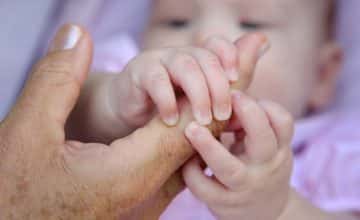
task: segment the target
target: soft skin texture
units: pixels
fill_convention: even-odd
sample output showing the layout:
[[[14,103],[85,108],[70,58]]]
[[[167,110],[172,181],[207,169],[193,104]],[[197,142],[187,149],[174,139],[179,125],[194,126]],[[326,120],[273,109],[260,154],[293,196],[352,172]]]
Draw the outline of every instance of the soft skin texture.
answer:
[[[191,106],[184,98],[179,105],[179,121],[176,127],[167,127],[157,116],[144,126],[123,139],[116,139],[109,144],[85,143],[68,139],[64,130],[65,123],[79,96],[81,86],[85,80],[91,60],[92,48],[90,37],[81,27],[67,25],[59,31],[48,54],[35,66],[22,94],[14,108],[0,125],[0,148],[1,152],[0,175],[2,180],[0,190],[2,198],[0,201],[1,219],[108,219],[130,219],[157,219],[165,207],[181,188],[181,177],[174,172],[189,159],[194,152],[183,133],[185,127],[192,119]],[[243,37],[236,44],[241,49],[237,55],[244,61],[236,67],[244,72],[238,76],[240,83],[233,84],[236,88],[245,89],[249,84],[261,47],[266,40],[262,35],[256,34]],[[224,123],[218,122],[209,126],[217,137],[224,128]],[[67,36],[72,32],[72,37]]]
[[[302,117],[310,108],[319,108],[328,102],[331,97],[336,79],[336,74],[341,62],[341,51],[338,46],[328,35],[329,30],[328,17],[329,5],[327,0],[312,1],[308,0],[257,0],[253,1],[243,0],[190,0],[185,3],[174,0],[154,0],[153,10],[149,25],[144,35],[143,42],[144,49],[164,47],[174,47],[192,45],[204,45],[213,37],[221,38],[229,42],[233,42],[240,36],[253,31],[260,31],[268,37],[272,47],[257,67],[254,79],[248,93],[258,99],[267,99],[281,104],[296,118]],[[223,61],[223,65],[230,70],[228,62]],[[213,42],[215,48],[222,44]],[[220,54],[226,52],[218,49]],[[231,52],[226,55],[231,57]]]
[[[178,128],[168,129],[157,117],[148,125],[134,132],[131,136],[113,141],[109,145],[93,143],[83,143],[65,138],[64,126],[68,116],[75,104],[90,66],[92,51],[90,36],[80,27],[67,25],[59,31],[48,54],[34,67],[29,79],[15,107],[0,125],[0,176],[1,180],[0,191],[0,219],[120,219],[157,219],[169,201],[179,191],[180,177],[173,174],[186,159],[181,155],[190,155],[192,150]],[[170,140],[174,143],[166,143],[167,138],[177,135],[181,138]],[[157,132],[158,136],[154,135],[154,128]],[[171,155],[178,155],[174,160]],[[188,121],[193,119],[182,117]],[[168,160],[175,161],[169,164]],[[172,174],[173,177],[166,182]],[[182,128],[186,125],[183,121]]]
[[[256,72],[255,77],[248,92],[254,99],[266,99],[282,104],[296,119],[304,116],[307,112],[323,108],[331,99],[336,79],[336,73],[341,62],[341,51],[328,35],[328,25],[327,20],[328,4],[324,1],[275,0],[271,1],[260,0],[256,1],[234,0],[221,1],[217,0],[194,0],[183,2],[172,0],[156,0],[154,4],[151,22],[145,33],[143,45],[145,52],[132,61],[120,76],[105,76],[95,79],[83,95],[81,100],[74,115],[82,115],[88,132],[81,133],[82,128],[74,129],[81,132],[69,132],[76,134],[85,140],[97,140],[108,143],[115,138],[128,134],[151,118],[154,111],[158,111],[164,123],[173,124],[179,114],[180,103],[174,104],[175,91],[179,90],[189,99],[192,112],[199,124],[208,124],[210,118],[225,120],[230,115],[219,109],[228,109],[219,103],[228,103],[230,95],[213,88],[216,80],[222,88],[228,87],[221,72],[231,81],[247,82],[251,77],[245,80],[240,74],[252,76],[254,67],[247,64],[246,56],[240,59],[238,54],[246,50],[246,43],[240,46],[233,42],[244,34],[254,30],[264,32],[270,40],[273,48],[265,56]],[[165,173],[176,170],[191,154],[191,149],[183,154],[174,150],[172,160],[166,161]],[[180,133],[163,130],[160,125],[155,123],[153,129],[155,139],[164,140],[165,133],[170,132],[174,142],[168,141],[163,145],[175,143],[186,143]],[[276,209],[279,213],[272,213],[273,216],[280,216],[281,207]],[[251,66],[251,69],[242,69],[238,67]],[[189,72],[196,80],[189,80]],[[263,50],[259,50],[256,56],[259,56]],[[282,204],[281,200],[273,205]],[[219,80],[209,79],[215,76]],[[161,55],[155,52],[161,50]],[[204,49],[207,53],[205,60]]]
[[[232,153],[228,151],[224,145],[217,141],[207,129],[194,122],[187,127],[185,133],[190,142],[213,173],[213,177],[208,177],[201,168],[196,158],[186,164],[183,170],[185,182],[194,195],[204,201],[215,216],[221,220],[244,219],[277,219],[281,214],[286,206],[289,196],[289,186],[288,181],[290,177],[292,165],[292,157],[290,145],[293,133],[293,120],[290,114],[277,104],[270,102],[258,102],[239,92],[235,92],[233,96],[233,104],[234,114],[228,130],[236,133],[237,140],[232,148]]]
[[[93,75],[87,82],[83,90],[79,101],[68,122],[67,131],[71,137],[79,138],[84,141],[108,143],[119,137],[126,136],[136,129],[145,125],[157,112],[165,124],[172,126],[178,123],[180,118],[181,99],[185,98],[189,101],[192,113],[197,121],[203,125],[209,125],[213,119],[220,121],[227,121],[231,115],[231,89],[242,89],[247,88],[253,77],[256,62],[268,48],[267,38],[263,34],[255,33],[243,36],[233,43],[220,39],[210,39],[208,44],[203,47],[185,47],[161,48],[145,51],[133,59],[120,74],[103,74]],[[221,63],[229,58],[233,76],[227,78]],[[217,55],[211,51],[214,47],[227,53]]]
[[[266,54],[257,67],[254,79],[248,91],[249,95],[255,99],[274,101],[282,106],[297,119],[303,117],[309,112],[318,111],[327,106],[333,97],[338,71],[342,61],[341,49],[329,34],[332,28],[332,24],[329,18],[331,7],[330,1],[268,0],[249,1],[245,0],[192,0],[184,2],[172,0],[154,0],[151,18],[143,39],[143,49],[147,49],[163,47],[181,47],[186,45],[207,46],[211,45],[210,49],[220,57],[228,57],[221,60],[224,69],[230,79],[232,78],[231,53],[220,49],[220,45],[225,45],[224,40],[229,45],[243,34],[254,31],[260,31],[266,34],[271,44],[271,50]],[[290,193],[289,203],[280,219],[291,219],[296,212],[299,218],[330,219],[352,219],[351,215],[336,214],[326,213],[313,207],[294,193]],[[261,203],[257,204],[259,209],[244,209],[243,205],[236,203],[242,212],[237,214],[226,208],[227,200],[215,206],[206,200],[211,194],[209,188],[209,193],[197,194],[198,198],[206,203],[211,209],[215,215],[226,219],[223,209],[234,214],[233,219],[242,217],[242,214],[250,216],[262,211],[277,210],[277,202],[272,203],[268,206],[261,208]],[[204,143],[193,143],[194,148],[202,155],[203,159],[207,162],[200,149],[210,148]],[[198,178],[198,183],[187,184],[194,193],[201,182]],[[190,162],[184,167],[193,167],[193,172],[199,171],[199,167],[195,166],[196,162]],[[264,186],[264,190],[271,190],[271,183],[268,187]],[[273,213],[273,217],[279,216],[281,212]],[[196,180],[187,177],[189,183]],[[272,195],[277,194],[273,187]],[[228,51],[234,50],[227,46]],[[221,165],[220,158],[217,165]],[[238,195],[235,190],[234,197]],[[211,140],[209,135],[206,140]],[[283,182],[288,177],[284,176]],[[185,171],[185,175],[191,171]]]
[[[131,136],[133,146],[144,147],[146,148],[138,151],[145,154],[138,154],[133,152],[125,153],[130,156],[131,154],[136,155],[143,159],[143,168],[140,172],[146,174],[148,178],[147,182],[147,187],[138,189],[142,198],[147,199],[145,209],[142,205],[136,212],[141,216],[136,215],[133,219],[158,219],[159,216],[172,199],[183,187],[182,181],[179,173],[173,174],[195,153],[183,133],[187,124],[193,120],[191,104],[184,97],[179,100],[178,105],[180,114],[178,124],[174,127],[169,127],[157,117],[152,120],[143,128],[136,130]],[[133,90],[128,90],[128,86],[137,85],[130,81],[125,81],[125,90],[122,86],[112,87],[120,90],[116,93],[108,93],[106,89],[98,89],[101,88],[107,88],[108,82],[122,82],[121,80],[117,81],[119,76],[105,76],[95,79],[101,85],[93,89],[85,88],[76,109],[73,113],[73,119],[78,115],[92,119],[78,122],[83,126],[89,128],[93,132],[79,137],[92,140],[97,139],[105,141],[114,138],[114,133],[119,132],[132,132],[134,128],[123,122],[120,117],[113,113],[116,109],[111,109],[117,105],[109,105],[108,102],[109,97],[117,97],[122,94],[125,98],[133,97],[127,100],[133,101],[140,106],[148,107],[135,100],[138,96],[133,96]],[[238,39],[234,46],[237,49],[235,54],[238,61],[233,68],[239,73],[237,77],[238,81],[230,83],[232,88],[245,90],[251,81],[256,63],[263,52],[263,48],[267,41],[263,35],[259,34],[251,34]],[[217,121],[208,126],[215,136],[219,136],[225,127],[226,122]],[[120,79],[129,79],[131,75],[137,75],[140,73],[128,67],[120,75]],[[138,119],[135,113],[134,117],[128,117],[127,120],[131,120]],[[102,129],[109,127],[113,130],[110,133]],[[71,125],[75,122],[70,120],[68,123],[71,131]],[[107,139],[99,136],[99,134],[106,134]],[[94,122],[98,122],[99,127],[94,128]],[[142,141],[146,141],[146,146],[141,145]],[[152,112],[144,112],[148,115],[152,115]],[[154,65],[160,64],[155,60]],[[135,90],[139,88],[133,86]],[[102,127],[101,126],[106,124],[109,125]],[[149,195],[154,195],[148,199]],[[140,140],[140,146],[137,145]],[[110,127],[109,124],[115,125]]]
[[[147,160],[142,157],[135,158],[129,155],[135,155],[142,151],[146,155],[141,146],[146,146],[146,137],[143,143],[138,142],[140,148],[135,148],[131,137],[117,140],[108,146],[103,144],[85,144],[75,141],[70,141],[65,138],[64,124],[79,95],[81,86],[86,77],[91,62],[92,46],[89,35],[79,27],[69,25],[62,28],[58,33],[48,54],[35,66],[22,94],[14,108],[0,125],[0,192],[1,196],[0,205],[0,219],[118,219],[119,214],[132,216],[133,211],[139,209],[143,210],[146,205],[143,201],[154,194],[141,185],[148,178],[144,176],[147,172],[144,168]],[[146,129],[141,133],[146,136]]]

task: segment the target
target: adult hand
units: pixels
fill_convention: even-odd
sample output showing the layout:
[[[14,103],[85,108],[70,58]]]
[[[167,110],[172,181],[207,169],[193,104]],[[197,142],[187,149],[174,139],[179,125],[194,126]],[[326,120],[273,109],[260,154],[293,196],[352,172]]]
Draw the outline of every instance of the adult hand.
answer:
[[[35,66],[22,94],[14,108],[0,125],[0,219],[117,219],[120,215],[129,217],[132,210],[140,210],[149,200],[167,179],[162,175],[152,175],[153,167],[147,166],[156,152],[148,144],[151,134],[147,134],[151,129],[143,129],[140,133],[141,139],[137,134],[115,141],[109,145],[90,143],[88,144],[66,140],[64,129],[65,123],[78,98],[81,87],[85,79],[91,62],[92,52],[92,45],[90,37],[84,30],[76,26],[66,25],[58,32],[47,55]]]

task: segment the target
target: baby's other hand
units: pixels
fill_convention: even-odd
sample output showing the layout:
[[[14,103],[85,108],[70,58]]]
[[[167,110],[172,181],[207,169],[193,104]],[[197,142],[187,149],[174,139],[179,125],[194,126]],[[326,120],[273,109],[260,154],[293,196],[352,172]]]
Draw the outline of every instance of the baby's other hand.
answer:
[[[219,219],[249,219],[266,220],[277,219],[281,214],[286,206],[289,195],[289,181],[292,168],[292,156],[290,145],[293,133],[293,120],[290,114],[277,104],[266,101],[258,102],[246,95],[236,91],[232,97],[233,108],[234,112],[228,130],[238,134],[233,155],[219,142],[215,139],[207,129],[194,122],[189,125],[185,132],[188,139],[213,173],[212,177],[205,175],[201,166],[201,159],[197,157],[188,162],[183,169],[183,175],[187,185],[194,195],[207,204],[212,213]]]

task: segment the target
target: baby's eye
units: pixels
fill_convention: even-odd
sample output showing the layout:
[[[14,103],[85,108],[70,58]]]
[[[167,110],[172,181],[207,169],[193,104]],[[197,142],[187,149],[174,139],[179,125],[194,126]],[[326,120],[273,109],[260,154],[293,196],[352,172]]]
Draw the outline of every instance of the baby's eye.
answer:
[[[257,22],[243,21],[241,21],[239,25],[240,27],[240,28],[248,30],[255,30],[260,29],[265,27],[265,25]]]
[[[185,19],[174,19],[169,21],[167,21],[166,24],[168,27],[179,29],[182,28],[185,28],[189,26],[190,22],[189,20]]]

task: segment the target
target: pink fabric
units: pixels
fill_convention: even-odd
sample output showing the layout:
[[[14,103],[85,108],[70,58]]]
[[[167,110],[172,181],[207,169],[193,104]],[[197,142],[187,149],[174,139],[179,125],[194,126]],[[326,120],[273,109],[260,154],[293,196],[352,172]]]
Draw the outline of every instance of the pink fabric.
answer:
[[[346,115],[331,112],[301,121],[297,122],[295,136],[293,143],[295,155],[294,168],[291,183],[293,187],[315,205],[329,211],[360,211],[360,174],[359,170],[360,158],[360,133],[356,129],[360,123],[359,115]],[[200,202],[187,190],[178,195],[162,216],[160,220],[189,220],[202,219],[211,220],[215,219],[204,205]]]
[[[346,61],[344,71],[344,76],[341,81],[337,104],[333,111],[303,120],[297,123],[295,137],[293,143],[295,155],[295,162],[293,175],[291,181],[291,185],[299,192],[315,205],[329,211],[360,211],[360,172],[358,171],[360,166],[360,133],[356,129],[360,124],[360,116],[355,110],[356,104],[350,99],[358,96],[357,90],[354,78],[359,79],[355,75],[360,67],[353,56],[352,62]],[[179,194],[168,208],[163,214],[160,220],[181,220],[210,220],[215,219],[204,204],[199,201],[193,196],[189,190],[185,190]],[[117,67],[121,70],[121,65],[116,66],[116,60],[124,55],[127,60],[134,56],[135,42],[127,41],[130,45],[113,44],[117,51],[112,51],[110,58],[106,53],[111,51],[103,50],[106,59],[100,59],[104,62],[98,62],[97,68],[114,71],[113,67]],[[346,51],[346,59],[351,58],[351,53]],[[343,45],[347,45],[350,41],[342,40]],[[118,40],[123,41],[126,36],[122,35]],[[126,50],[126,47],[131,49]],[[353,47],[348,48],[353,50]]]
[[[358,114],[329,113],[306,120],[298,124],[297,136],[304,135],[301,139],[295,141],[301,141],[300,145],[305,148],[297,154],[295,158],[295,168],[293,173],[292,184],[299,192],[315,204],[323,209],[331,211],[360,211],[360,173],[359,169],[360,163],[360,133],[358,129],[360,122],[360,118]]]
[[[296,190],[317,206],[329,211],[360,211],[360,174],[359,170],[360,164],[360,133],[357,129],[360,124],[360,115],[349,111],[342,111],[336,110],[305,119],[297,122],[295,136],[293,140],[293,150],[295,154],[294,169],[291,184]],[[200,202],[187,190],[186,190],[178,195],[162,216],[160,220],[181,220],[212,220],[214,218],[204,204]],[[109,70],[114,66],[110,62],[114,59],[109,59],[108,62],[100,62],[98,68]],[[127,47],[131,49],[126,56],[130,57],[134,55],[135,44]],[[120,57],[120,54],[112,54],[116,57]],[[122,49],[122,57],[126,54]],[[125,49],[124,44],[121,48]]]

